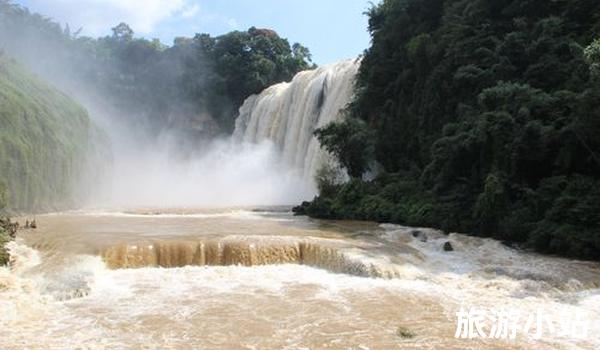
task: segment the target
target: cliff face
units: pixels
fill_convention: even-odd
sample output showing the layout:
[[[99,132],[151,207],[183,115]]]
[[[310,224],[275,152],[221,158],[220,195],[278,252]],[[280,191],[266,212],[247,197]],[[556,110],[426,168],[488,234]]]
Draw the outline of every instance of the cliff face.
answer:
[[[84,174],[89,174],[88,154],[93,153],[94,143],[99,137],[99,132],[92,124],[85,109],[67,96],[26,71],[13,60],[0,57],[0,183],[4,183],[8,190],[7,197],[8,209],[14,211],[39,211],[69,208],[77,204],[79,195],[76,189],[81,187]]]

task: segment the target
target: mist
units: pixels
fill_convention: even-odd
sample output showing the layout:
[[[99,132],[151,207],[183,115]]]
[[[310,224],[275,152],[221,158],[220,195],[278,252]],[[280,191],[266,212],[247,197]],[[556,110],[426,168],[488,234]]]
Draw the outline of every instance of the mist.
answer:
[[[257,143],[248,143],[229,137],[208,138],[195,143],[197,147],[193,149],[177,129],[164,130],[153,139],[144,128],[137,128],[119,118],[97,112],[92,114],[97,122],[107,134],[111,149],[111,161],[85,204],[86,208],[141,207],[197,207],[271,205],[290,205],[313,197],[317,192],[313,182],[303,176],[302,172],[286,163],[276,145],[268,140]]]
[[[184,160],[173,157],[167,147],[158,145],[152,150],[130,149],[124,152],[121,148],[115,157],[109,181],[105,185],[108,191],[102,191],[99,198],[88,203],[91,206],[127,207],[236,206],[263,205],[283,205],[297,203],[303,199],[310,198],[315,192],[297,172],[286,168],[280,160],[279,155],[273,144],[268,141],[258,144],[239,144],[227,139],[211,142],[205,151]]]
[[[295,44],[293,52],[288,43],[273,31],[252,29],[247,32],[231,33],[239,41],[240,34],[245,41],[240,45],[265,47],[265,39],[271,43],[264,55],[271,55],[275,47],[281,56],[272,60],[285,63],[271,67],[272,71],[239,71],[239,62],[233,61],[226,67],[217,60],[230,49],[229,36],[212,38],[206,35],[198,35],[194,38],[179,38],[169,47],[157,41],[134,37],[133,29],[122,23],[113,28],[113,35],[100,38],[78,37],[78,31],[55,23],[10,2],[2,0],[0,4],[0,47],[4,53],[64,92],[86,108],[101,137],[94,139],[86,164],[74,186],[80,203],[88,207],[285,205],[311,198],[316,192],[313,181],[282,159],[279,149],[271,142],[244,143],[233,140],[231,136],[239,108],[247,97],[275,83],[291,79],[297,71],[308,68],[304,55],[310,60],[308,51]],[[248,56],[240,57],[240,62],[248,62]]]

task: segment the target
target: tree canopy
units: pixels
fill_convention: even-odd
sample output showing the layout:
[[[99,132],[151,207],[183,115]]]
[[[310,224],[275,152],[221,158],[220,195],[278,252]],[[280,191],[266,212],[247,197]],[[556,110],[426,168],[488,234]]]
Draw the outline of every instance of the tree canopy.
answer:
[[[312,209],[313,215],[370,219],[431,226],[525,243],[541,251],[600,260],[600,160],[600,87],[598,78],[600,63],[600,2],[592,0],[553,1],[541,0],[385,0],[368,12],[372,46],[366,51],[358,77],[355,100],[350,107],[351,116],[365,121],[373,131],[376,159],[385,171],[376,181],[359,184],[354,182],[339,188],[338,195],[318,199]],[[346,206],[340,196],[351,186],[361,194]]]
[[[334,122],[320,129],[316,130],[315,134],[323,148],[336,157],[351,177],[360,178],[365,172],[369,170],[369,163],[373,158],[373,138],[365,122],[359,119],[350,118],[342,122]]]
[[[99,38],[80,37],[81,30],[72,32],[68,25],[63,28],[51,20],[6,0],[0,0],[0,47],[9,55],[21,61],[30,69],[43,76],[78,98],[92,99],[120,114],[127,120],[149,125],[156,131],[174,128],[198,138],[198,132],[211,135],[230,132],[239,107],[248,96],[261,91],[272,84],[290,80],[297,72],[313,67],[309,50],[298,43],[292,45],[272,30],[251,28],[247,31],[236,31],[215,37],[201,33],[192,38],[177,38],[170,47],[155,39],[136,38],[133,28],[123,22],[112,28],[112,35]]]

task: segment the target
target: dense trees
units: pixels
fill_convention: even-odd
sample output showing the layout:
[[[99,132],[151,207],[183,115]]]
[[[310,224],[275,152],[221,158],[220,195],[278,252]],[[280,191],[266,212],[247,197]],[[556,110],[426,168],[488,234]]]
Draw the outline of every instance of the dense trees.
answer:
[[[372,159],[373,147],[373,137],[365,122],[360,119],[349,118],[342,122],[334,122],[316,131],[315,134],[321,144],[327,151],[335,156],[351,177],[356,178],[360,178],[364,172],[369,170],[369,163]]]
[[[292,49],[287,41],[279,37],[275,31],[252,27],[246,32],[233,32],[219,37],[213,38],[205,34],[198,35],[191,41],[182,41],[191,44],[192,54],[186,62],[184,77],[185,82],[184,91],[191,98],[198,101],[205,101],[210,113],[215,116],[225,130],[231,130],[234,125],[234,120],[237,115],[237,110],[248,96],[258,93],[276,82],[289,81],[298,71],[310,68],[311,55],[309,51],[300,44],[294,44]]]
[[[246,32],[235,31],[218,37],[200,33],[193,38],[177,38],[169,48],[156,39],[150,40],[135,37],[134,30],[124,23],[114,26],[112,35],[96,39],[79,36],[80,30],[72,32],[68,25],[64,28],[41,15],[32,13],[8,0],[0,0],[0,48],[73,95],[109,109],[108,113],[120,114],[124,119],[147,123],[157,131],[172,127],[197,138],[199,133],[212,135],[231,131],[239,107],[245,98],[275,83],[290,80],[299,71],[312,67],[310,52],[300,44],[291,44],[272,30],[252,28]]]
[[[533,0],[385,0],[369,11],[372,47],[366,52],[357,82],[357,97],[350,108],[351,117],[365,120],[375,134],[375,159],[386,171],[375,181],[358,184],[354,181],[338,189],[337,194],[319,198],[312,204],[305,204],[301,210],[319,216],[372,219],[438,227],[525,243],[541,251],[600,260],[600,197],[597,190],[600,185],[600,82],[598,78],[600,63],[600,29],[600,3],[593,0],[553,1]],[[351,201],[344,201],[350,187],[357,193]]]
[[[164,130],[179,143],[178,152],[198,150],[198,142],[207,141],[218,134],[231,132],[239,106],[250,94],[257,93],[272,84],[289,80],[299,71],[312,67],[310,52],[300,44],[291,44],[272,30],[252,28],[245,32],[237,31],[216,37],[201,33],[192,38],[177,38],[171,46],[163,45],[158,39],[150,40],[136,37],[133,29],[123,22],[112,28],[112,34],[101,38],[80,37],[81,29],[73,31],[7,0],[0,0],[0,57],[0,96],[0,181],[8,184],[9,209],[34,211],[69,206],[74,178],[82,172],[79,166],[85,148],[93,135],[85,134],[90,126],[84,109],[28,72],[33,71],[87,107],[93,113],[100,116],[110,115],[111,127],[119,128],[124,125],[140,133],[131,133],[128,137],[156,140]],[[0,208],[3,199],[0,187]]]

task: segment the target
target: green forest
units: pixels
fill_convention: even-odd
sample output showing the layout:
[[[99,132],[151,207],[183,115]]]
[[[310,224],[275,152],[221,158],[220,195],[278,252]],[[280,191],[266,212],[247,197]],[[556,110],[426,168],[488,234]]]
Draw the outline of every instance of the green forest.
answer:
[[[110,113],[122,115],[133,123],[145,124],[157,133],[166,129],[176,129],[197,139],[201,137],[232,132],[237,110],[248,96],[259,92],[272,84],[290,80],[297,72],[313,67],[309,50],[298,43],[292,44],[272,30],[253,27],[246,31],[235,31],[216,37],[199,33],[194,38],[179,37],[169,46],[155,39],[136,38],[133,28],[125,23],[116,24],[109,36],[94,38],[80,36],[81,29],[73,30],[67,25],[63,27],[50,19],[7,0],[0,0],[0,49],[66,91],[77,95],[83,92],[94,98],[101,97],[103,106],[110,106]]]
[[[342,185],[320,177],[321,196],[296,208],[295,212],[321,218],[369,220],[439,228],[447,232],[463,232],[510,242],[542,252],[586,259],[600,259],[600,39],[600,2],[593,0],[385,0],[368,12],[372,45],[365,53],[356,85],[356,98],[346,110],[346,121],[328,126],[315,132],[324,148],[337,157],[353,178]]]
[[[291,44],[272,30],[252,28],[246,31],[234,31],[216,38],[204,33],[191,38],[177,37],[170,47],[155,39],[150,40],[136,37],[133,29],[125,23],[116,24],[109,36],[94,38],[80,36],[81,30],[72,30],[9,0],[0,0],[0,134],[0,204],[13,212],[33,212],[75,207],[75,197],[85,197],[81,186],[75,185],[83,179],[94,179],[94,172],[102,173],[102,164],[109,162],[110,152],[104,136],[91,122],[85,109],[77,103],[101,108],[98,113],[109,114],[153,137],[165,131],[176,134],[181,145],[194,149],[201,141],[232,132],[237,111],[247,97],[275,83],[290,80],[299,71],[314,67],[309,50],[299,44]]]
[[[14,211],[38,211],[73,207],[81,194],[77,186],[81,174],[87,171],[89,161],[96,153],[95,148],[101,145],[102,135],[100,131],[92,124],[85,109],[67,96],[28,72],[12,59],[0,57],[0,143],[0,211],[7,206]]]
[[[542,252],[586,259],[600,259],[600,50],[600,2],[593,0],[384,0],[367,11],[372,44],[364,54],[355,87],[355,98],[345,111],[345,120],[315,131],[322,147],[336,157],[351,179],[343,184],[332,170],[325,169],[318,174],[320,196],[295,208],[296,213],[320,218],[368,220],[430,227],[494,238]],[[73,197],[67,193],[88,146],[89,133],[95,133],[84,109],[41,79],[49,81],[78,100],[90,97],[130,123],[141,125],[156,136],[165,130],[179,131],[182,139],[196,142],[232,132],[238,109],[247,97],[273,84],[290,80],[297,72],[314,67],[309,49],[297,43],[291,44],[271,29],[251,28],[214,37],[207,34],[176,38],[170,46],[155,39],[138,38],[127,23],[116,24],[108,36],[93,39],[7,0],[0,0],[0,122],[0,179],[8,190],[0,189],[0,202],[15,210],[42,210],[54,202],[66,207]]]

